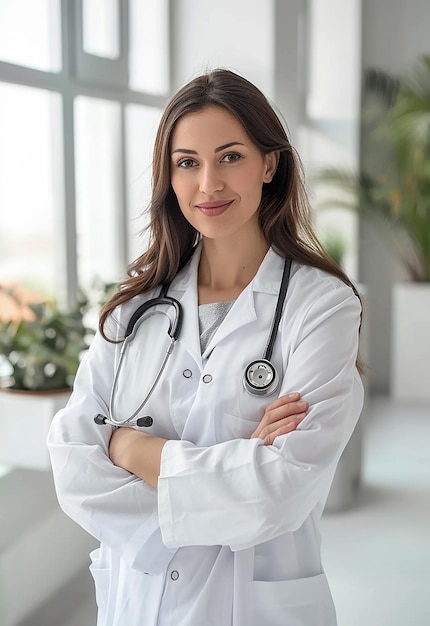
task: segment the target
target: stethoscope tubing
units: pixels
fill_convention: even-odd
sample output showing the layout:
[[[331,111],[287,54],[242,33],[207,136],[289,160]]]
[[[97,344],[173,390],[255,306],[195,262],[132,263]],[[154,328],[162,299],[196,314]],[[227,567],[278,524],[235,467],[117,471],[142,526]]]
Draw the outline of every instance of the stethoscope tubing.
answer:
[[[117,426],[124,426],[132,422],[141,410],[149,400],[163,373],[169,357],[171,354],[178,335],[171,335],[169,331],[170,341],[162,362],[155,379],[146,396],[139,406],[132,415],[122,421],[114,417],[113,407],[117,384],[122,365],[123,360],[127,346],[131,343],[135,336],[138,326],[149,317],[159,314],[163,314],[170,320],[169,316],[163,311],[155,311],[144,317],[142,315],[134,324],[132,330],[125,339],[121,349],[118,364],[116,369],[111,391],[109,405],[110,422]]]
[[[139,419],[143,422],[142,426],[148,426],[152,425],[152,420],[149,416],[135,420],[138,414],[149,400],[163,373],[170,355],[171,355],[181,329],[182,323],[182,308],[179,302],[175,299],[165,295],[166,286],[164,286],[159,297],[151,299],[138,307],[131,317],[127,325],[122,346],[120,352],[118,363],[116,367],[109,402],[109,417],[99,414],[94,417],[94,420],[98,425],[109,424],[115,427],[139,425]],[[170,341],[162,362],[154,381],[145,397],[133,414],[122,420],[116,418],[114,412],[114,400],[120,374],[126,350],[135,337],[137,331],[142,322],[157,314],[161,314],[167,317],[169,321],[168,336],[170,337]],[[175,315],[173,319],[163,310],[155,310],[146,315],[149,309],[163,305],[175,308]]]
[[[292,260],[288,257],[285,261],[277,303],[267,345],[264,353],[263,360],[266,360],[270,362],[274,345],[276,339],[283,310],[283,307],[288,287]]]

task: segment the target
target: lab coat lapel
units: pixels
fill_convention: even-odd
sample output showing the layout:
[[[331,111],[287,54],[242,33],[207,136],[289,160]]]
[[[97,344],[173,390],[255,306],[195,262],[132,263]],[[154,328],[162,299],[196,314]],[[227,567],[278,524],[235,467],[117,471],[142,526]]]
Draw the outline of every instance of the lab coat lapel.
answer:
[[[210,341],[203,355],[203,359],[208,357],[216,345],[238,329],[257,319],[256,304],[256,296],[258,292],[270,294],[277,296],[279,292],[284,264],[284,260],[271,249],[269,249],[256,275],[249,285],[242,292]]]
[[[251,285],[249,285],[239,296],[211,339],[203,355],[203,359],[207,358],[214,348],[218,344],[233,332],[256,319],[256,314],[254,302],[254,293]]]
[[[183,318],[182,325],[178,340],[200,367],[202,362],[201,353],[199,331],[198,308],[197,274],[201,251],[201,244],[199,244],[191,259],[188,263],[181,271],[173,282],[168,294],[178,299],[182,307],[183,313]]]

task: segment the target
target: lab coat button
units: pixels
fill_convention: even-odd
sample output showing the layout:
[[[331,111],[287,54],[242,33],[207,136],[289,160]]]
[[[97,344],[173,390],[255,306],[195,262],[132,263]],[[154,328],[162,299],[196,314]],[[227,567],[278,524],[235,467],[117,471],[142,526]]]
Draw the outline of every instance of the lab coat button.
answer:
[[[213,379],[212,375],[208,374],[203,376],[203,382],[206,383],[210,383]]]
[[[189,369],[185,369],[183,372],[183,376],[186,378],[191,378],[192,376],[192,371]]]
[[[179,572],[177,570],[173,570],[170,575],[171,579],[174,581],[176,581],[179,577]]]

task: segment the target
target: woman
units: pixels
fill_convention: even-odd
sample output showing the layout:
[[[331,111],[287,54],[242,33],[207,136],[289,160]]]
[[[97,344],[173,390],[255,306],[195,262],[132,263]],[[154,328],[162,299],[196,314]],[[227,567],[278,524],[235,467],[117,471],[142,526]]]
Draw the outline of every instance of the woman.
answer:
[[[347,277],[322,251],[312,231],[309,209],[298,160],[279,120],[263,94],[248,81],[227,70],[218,70],[192,80],[173,97],[164,112],[155,141],[149,249],[129,267],[129,276],[101,312],[100,330],[82,363],[69,404],[55,417],[48,440],[59,501],[65,512],[102,543],[92,556],[91,570],[95,579],[100,625],[251,626],[333,626],[337,620],[320,557],[319,522],[337,463],[357,421],[364,393],[356,365],[361,311],[360,301]],[[160,364],[165,348],[166,315],[172,324],[176,312],[169,305],[162,315],[146,315],[117,370],[126,327],[136,309],[158,295],[164,285],[163,296],[179,301],[183,314],[180,336],[160,376]],[[127,425],[144,399],[139,426],[112,429],[110,418]],[[267,342],[276,308],[283,311],[273,341]],[[285,302],[278,301],[281,283],[287,284]],[[263,352],[269,342],[272,354]]]

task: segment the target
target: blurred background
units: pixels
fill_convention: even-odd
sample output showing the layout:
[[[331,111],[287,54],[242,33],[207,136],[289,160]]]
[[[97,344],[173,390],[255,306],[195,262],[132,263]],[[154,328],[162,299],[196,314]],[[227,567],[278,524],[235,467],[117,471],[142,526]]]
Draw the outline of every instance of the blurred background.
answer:
[[[320,237],[328,252],[340,262],[357,284],[365,304],[361,351],[367,365],[365,406],[360,423],[342,457],[322,521],[324,561],[338,611],[339,626],[428,626],[430,622],[430,365],[430,81],[430,2],[421,0],[206,0],[0,0],[0,378],[5,388],[0,391],[0,626],[94,626],[95,610],[88,553],[96,543],[63,514],[56,503],[44,440],[53,413],[64,403],[80,356],[90,343],[100,303],[145,245],[143,212],[150,197],[152,148],[158,120],[170,94],[190,79],[209,68],[228,67],[260,86],[280,114],[303,161]]]

